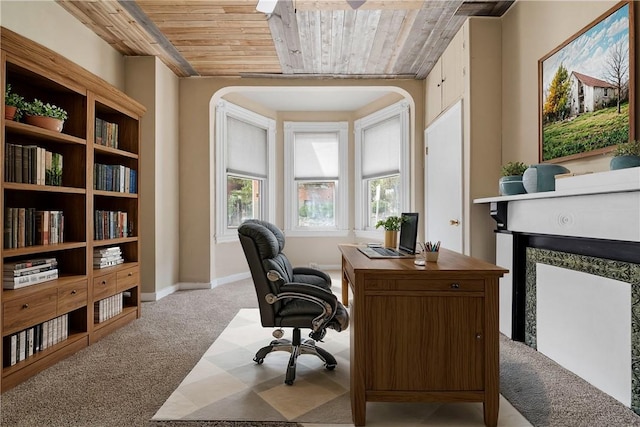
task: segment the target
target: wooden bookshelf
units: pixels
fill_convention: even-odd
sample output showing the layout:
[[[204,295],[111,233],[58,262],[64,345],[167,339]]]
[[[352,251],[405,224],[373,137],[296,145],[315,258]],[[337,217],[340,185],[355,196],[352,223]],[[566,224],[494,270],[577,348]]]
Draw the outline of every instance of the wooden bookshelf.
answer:
[[[5,28],[0,28],[1,38],[0,82],[3,94],[7,83],[28,101],[37,98],[65,109],[69,116],[60,133],[5,119],[3,106],[0,122],[1,185],[2,195],[0,210],[3,227],[1,264],[9,263],[41,258],[56,258],[59,278],[17,289],[3,289],[0,293],[1,366],[0,387],[3,392],[132,321],[140,316],[140,245],[139,232],[140,120],[145,111],[143,106],[101,79],[56,53]],[[35,244],[34,230],[24,242],[31,244],[15,247],[7,208],[20,208],[51,212],[60,211],[63,216],[62,241],[55,244]],[[62,156],[62,182],[60,186],[15,182],[14,171],[18,164],[14,157],[17,146],[34,146]],[[34,330],[36,341],[41,330],[55,324],[58,341],[12,364],[11,349],[12,336],[26,330]],[[117,171],[116,191],[97,190],[95,182],[97,178],[95,164],[107,165]],[[118,246],[122,263],[104,268],[94,268],[94,252]],[[94,304],[108,298],[113,315],[105,321],[94,321]],[[96,225],[96,211],[117,213],[103,218],[121,220],[116,223],[104,222]],[[98,123],[109,122],[109,133],[103,133]],[[98,235],[98,230],[109,231],[107,238]],[[101,141],[108,134],[109,145]]]

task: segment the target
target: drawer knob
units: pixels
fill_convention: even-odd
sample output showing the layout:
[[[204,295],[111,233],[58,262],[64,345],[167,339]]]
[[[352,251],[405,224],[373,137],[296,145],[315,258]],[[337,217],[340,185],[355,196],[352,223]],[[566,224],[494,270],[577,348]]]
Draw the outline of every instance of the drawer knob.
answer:
[[[481,340],[482,339],[482,335],[481,333],[477,333],[475,337],[476,337],[477,340]]]
[[[128,275],[130,277],[134,274],[131,272],[129,272]]]
[[[102,285],[106,285],[106,281],[104,279],[101,283]]]
[[[450,287],[453,289],[459,289],[460,285],[457,283],[452,283]]]
[[[28,303],[24,303],[26,304],[23,304],[22,308],[25,309],[29,308],[29,304]]]
[[[75,289],[71,291],[72,296],[73,295],[77,294],[77,292]]]

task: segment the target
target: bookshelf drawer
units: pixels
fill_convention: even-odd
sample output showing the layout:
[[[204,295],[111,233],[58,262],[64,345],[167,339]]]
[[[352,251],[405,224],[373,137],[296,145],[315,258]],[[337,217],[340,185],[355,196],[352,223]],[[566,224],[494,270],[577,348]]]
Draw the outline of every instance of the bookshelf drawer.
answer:
[[[6,335],[29,327],[48,320],[56,316],[57,294],[57,289],[53,288],[34,295],[9,301],[3,304],[3,334]]]
[[[123,270],[117,273],[117,291],[120,292],[124,291],[138,285],[139,283],[139,267],[132,267],[125,270]]]
[[[116,293],[116,272],[109,274],[97,277],[93,279],[93,297],[94,301],[102,299],[112,295]]]
[[[57,313],[59,315],[69,312],[86,305],[87,303],[87,280],[79,282],[67,284],[58,288]]]

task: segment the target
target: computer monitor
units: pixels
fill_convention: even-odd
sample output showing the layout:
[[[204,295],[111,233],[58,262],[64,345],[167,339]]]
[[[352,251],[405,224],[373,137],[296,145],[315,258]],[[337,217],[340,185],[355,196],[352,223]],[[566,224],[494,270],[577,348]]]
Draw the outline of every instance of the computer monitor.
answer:
[[[415,254],[416,250],[418,226],[418,212],[412,213],[402,213],[400,217],[404,220],[401,223],[399,243],[398,250],[410,254]]]

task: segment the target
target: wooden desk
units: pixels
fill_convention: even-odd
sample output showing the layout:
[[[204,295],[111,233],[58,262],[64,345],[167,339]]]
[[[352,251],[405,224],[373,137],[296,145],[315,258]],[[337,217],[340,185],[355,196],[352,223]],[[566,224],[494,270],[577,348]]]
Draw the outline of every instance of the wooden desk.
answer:
[[[412,259],[386,259],[370,260],[353,245],[339,245],[342,256],[342,289],[350,288],[353,294],[351,304],[350,387],[353,421],[356,426],[366,425],[366,401],[393,402],[484,402],[484,421],[487,426],[496,426],[499,406],[498,280],[508,271],[492,264],[444,249],[440,253],[438,263],[427,263],[425,267],[415,266]]]

